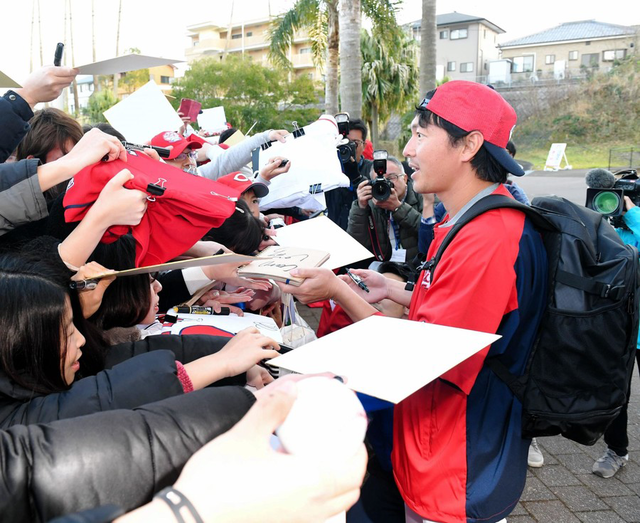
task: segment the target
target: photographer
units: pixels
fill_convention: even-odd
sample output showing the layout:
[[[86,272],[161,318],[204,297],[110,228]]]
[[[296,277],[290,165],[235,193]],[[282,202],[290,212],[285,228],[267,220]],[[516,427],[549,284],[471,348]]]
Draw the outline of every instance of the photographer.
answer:
[[[404,171],[402,164],[396,157],[388,156],[386,172],[382,176],[393,185],[387,199],[380,201],[373,198],[373,187],[368,180],[362,181],[357,188],[357,199],[353,202],[350,210],[347,231],[364,246],[373,252],[378,262],[387,261],[403,263],[412,259],[418,252],[418,231],[423,205],[423,197],[415,192]],[[372,165],[370,177],[375,180],[376,176]]]
[[[629,461],[628,448],[627,420],[628,402],[623,407],[618,415],[604,433],[604,440],[607,445],[607,450],[593,465],[592,472],[600,477],[607,478],[613,477],[619,469],[625,466]],[[615,228],[616,231],[625,244],[640,248],[640,207],[636,206],[628,196],[624,196],[624,205],[626,211],[622,217],[625,227]],[[640,370],[640,350],[636,350],[636,359]],[[636,347],[640,349],[640,336]]]
[[[364,158],[363,154],[365,146],[365,141],[367,137],[367,128],[363,121],[358,119],[348,121],[348,132],[345,137],[354,145],[355,155],[352,157],[349,165],[343,165],[343,170],[352,180],[352,184],[356,173],[363,177],[368,178],[372,165],[372,161]],[[329,218],[345,230],[347,230],[350,210],[352,204],[356,196],[355,187],[351,186],[347,188],[338,188],[325,193],[328,214]]]

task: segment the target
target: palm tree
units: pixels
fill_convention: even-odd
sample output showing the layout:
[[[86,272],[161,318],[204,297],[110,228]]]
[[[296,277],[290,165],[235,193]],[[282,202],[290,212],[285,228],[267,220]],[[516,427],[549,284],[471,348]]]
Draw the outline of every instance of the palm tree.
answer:
[[[292,66],[288,56],[289,49],[293,43],[296,31],[303,29],[307,30],[311,39],[311,46],[314,65],[321,68],[325,62],[325,52],[326,58],[325,111],[331,114],[338,113],[338,93],[337,89],[339,44],[338,11],[338,0],[297,0],[294,6],[284,14],[276,18],[270,30],[270,44],[269,57],[271,61],[290,70]]]
[[[422,0],[422,16],[420,32],[420,94],[423,95],[436,87],[436,0]]]
[[[373,145],[377,147],[379,124],[387,121],[392,112],[403,113],[411,102],[415,102],[417,96],[418,80],[418,73],[416,59],[416,42],[404,34],[396,45],[390,45],[371,35],[367,31],[363,31],[361,37],[361,45],[363,66],[362,71],[363,115],[369,124]]]
[[[343,112],[348,112],[352,118],[360,118],[362,111],[362,62],[360,48],[361,8],[360,0],[342,0],[340,4],[340,86],[341,108]]]
[[[306,30],[311,38],[313,59],[316,66],[321,68],[325,63],[325,110],[332,115],[338,112],[338,71],[340,36],[340,28],[338,8],[338,0],[297,0],[289,11],[275,19],[270,32],[270,46],[269,57],[271,61],[291,70],[292,66],[288,56],[289,49],[293,43],[295,32],[302,29]],[[362,12],[373,21],[374,28],[380,28],[379,34],[383,36],[398,34],[399,30],[395,18],[395,8],[399,0],[361,0]],[[359,29],[356,33],[355,45],[359,46]],[[342,0],[347,2],[352,0]]]

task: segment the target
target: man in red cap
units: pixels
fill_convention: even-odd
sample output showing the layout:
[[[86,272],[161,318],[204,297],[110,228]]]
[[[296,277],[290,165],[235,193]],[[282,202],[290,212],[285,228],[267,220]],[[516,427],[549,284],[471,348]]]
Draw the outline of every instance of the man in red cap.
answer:
[[[502,520],[514,509],[525,486],[529,440],[521,437],[522,406],[506,384],[484,364],[485,358],[500,356],[513,374],[523,375],[546,299],[547,261],[541,237],[521,211],[502,208],[486,212],[463,226],[445,251],[433,273],[423,269],[413,291],[372,271],[352,271],[361,277],[370,292],[364,292],[346,277],[338,277],[326,269],[298,270],[295,275],[307,278],[301,286],[280,285],[306,303],[333,297],[355,322],[378,312],[369,304],[387,298],[409,307],[409,319],[502,335],[498,341],[461,363],[396,405],[393,420],[393,473],[405,504],[406,522],[494,523]],[[415,190],[421,194],[436,193],[449,212],[435,228],[427,259],[432,259],[451,228],[474,203],[491,194],[511,195],[504,185],[509,172],[519,177],[525,173],[505,149],[516,122],[516,113],[498,92],[480,84],[464,81],[449,81],[426,95],[411,124],[412,135],[403,152],[409,158]],[[447,347],[434,346],[424,339],[424,349],[436,354]]]
[[[152,145],[171,149],[169,157],[165,159],[165,162],[179,168],[187,173],[197,175],[196,150],[203,146],[197,141],[189,140],[185,138],[177,132],[173,131],[164,131],[153,137],[150,143]]]

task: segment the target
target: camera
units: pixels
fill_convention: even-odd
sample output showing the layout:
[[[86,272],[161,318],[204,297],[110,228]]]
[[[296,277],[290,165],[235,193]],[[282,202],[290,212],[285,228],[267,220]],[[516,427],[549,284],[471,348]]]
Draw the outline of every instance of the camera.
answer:
[[[595,184],[597,188],[591,187],[587,189],[587,198],[585,206],[600,213],[607,217],[612,226],[619,228],[627,228],[622,217],[625,211],[624,196],[629,197],[634,204],[640,206],[640,182],[636,170],[630,169],[615,174],[622,177],[612,182],[611,186],[601,187],[608,184],[604,183],[599,187]],[[595,177],[591,180],[598,180]],[[613,176],[609,175],[613,181]]]
[[[370,183],[372,187],[372,195],[375,200],[380,201],[385,201],[390,197],[391,191],[394,187],[393,183],[385,178],[384,175],[387,170],[387,164],[388,152],[385,150],[375,150],[373,154],[374,158],[373,163],[373,169],[377,176],[375,180]]]
[[[357,147],[355,142],[348,140],[347,136],[349,132],[349,124],[350,120],[349,113],[337,113],[335,117],[339,132],[343,138],[340,144],[337,146],[338,154],[341,164],[343,173],[350,179],[352,185],[356,186],[365,179],[359,173],[357,164],[355,160]]]

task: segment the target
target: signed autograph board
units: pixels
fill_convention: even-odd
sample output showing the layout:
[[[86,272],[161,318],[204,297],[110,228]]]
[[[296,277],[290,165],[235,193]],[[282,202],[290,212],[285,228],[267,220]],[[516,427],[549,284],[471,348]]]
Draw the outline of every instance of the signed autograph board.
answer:
[[[260,253],[260,258],[270,258],[266,259],[255,260],[249,264],[239,269],[239,275],[243,277],[270,279],[298,286],[304,281],[304,278],[291,276],[290,271],[299,268],[308,268],[317,267],[323,264],[330,256],[328,252],[304,248],[276,246],[271,246]]]

